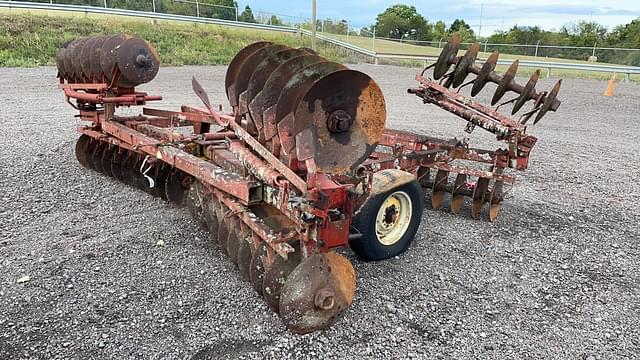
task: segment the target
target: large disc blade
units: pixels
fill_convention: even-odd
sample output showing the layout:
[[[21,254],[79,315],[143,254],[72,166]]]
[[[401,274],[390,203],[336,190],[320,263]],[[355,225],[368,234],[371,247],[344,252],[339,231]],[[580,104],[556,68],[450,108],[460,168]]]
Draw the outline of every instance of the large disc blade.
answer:
[[[96,38],[89,38],[84,44],[80,52],[80,64],[81,72],[84,78],[88,81],[92,81],[93,77],[93,73],[90,65],[90,61],[91,57],[90,55],[95,43]]]
[[[101,59],[103,55],[102,48],[105,42],[109,37],[105,36],[96,37],[92,48],[89,56],[90,58],[89,63],[90,71],[96,80],[101,80],[102,76],[102,69],[100,63]]]
[[[121,44],[128,39],[131,38],[129,35],[119,34],[120,35],[115,35],[106,39],[102,45],[102,52],[100,60],[100,64],[102,72],[106,77],[108,81],[112,81],[113,76],[113,71],[116,65],[117,61],[117,56],[118,50]]]
[[[487,59],[483,65],[473,84],[471,92],[471,96],[476,96],[482,89],[486,84],[491,74],[495,69],[499,56],[499,51],[495,50]]]
[[[352,265],[346,258],[333,252],[323,254],[315,254],[303,260],[288,277],[281,291],[279,309],[281,318],[287,327],[292,331],[299,334],[305,334],[310,332],[327,328],[337,321],[342,313],[351,305],[355,294],[356,286],[355,271]]]
[[[59,76],[59,77],[63,78],[67,78],[65,64],[64,66],[64,62],[66,55],[66,51],[70,41],[66,41],[68,42],[63,43],[59,49],[56,55],[56,65],[58,70]]]
[[[491,101],[491,105],[495,105],[504,95],[508,91],[510,90],[513,81],[517,73],[519,65],[519,60],[515,60],[510,66],[506,72],[503,76],[493,96]]]
[[[298,71],[309,65],[324,61],[324,59],[315,55],[303,55],[294,58],[280,65],[271,73],[264,86],[262,93],[262,111],[264,132],[266,139],[270,139],[277,135],[277,130],[276,111],[280,94],[285,86]]]
[[[75,154],[78,161],[83,167],[87,168],[91,168],[91,167],[87,152],[87,149],[92,138],[87,135],[83,134],[79,138],[76,143],[75,150]]]
[[[234,84],[239,71],[241,67],[244,62],[252,53],[261,48],[272,44],[271,42],[257,42],[249,45],[239,51],[232,60],[229,65],[225,77],[225,90],[231,106],[237,106],[237,97],[239,94],[234,94]]]
[[[261,95],[266,82],[273,71],[280,65],[295,57],[305,54],[303,50],[289,48],[278,52],[266,58],[257,66],[250,79],[248,84],[246,97],[248,104],[249,113],[259,133],[263,129],[262,118],[262,97]]]
[[[187,182],[185,178],[185,174],[181,171],[174,168],[169,174],[165,183],[165,195],[167,199],[173,207],[181,208],[185,206],[185,193],[187,189]]]
[[[560,79],[554,86],[551,91],[546,97],[542,107],[536,117],[534,121],[534,125],[550,110],[556,111],[560,104],[560,103],[557,99],[558,94],[561,86],[562,80]]]
[[[239,244],[238,251],[238,261],[237,263],[239,271],[243,279],[250,282],[250,269],[252,257],[252,253],[254,249],[252,249],[252,244],[253,240],[251,231],[240,231],[238,235]]]
[[[266,256],[267,252],[266,245],[265,243],[260,243],[256,250],[252,254],[252,258],[250,264],[250,271],[249,269],[250,280],[254,289],[262,296],[263,290],[263,281],[265,270],[262,258]]]
[[[258,49],[247,57],[240,67],[233,85],[234,89],[235,99],[243,113],[247,110],[248,106],[247,94],[244,94],[248,87],[251,77],[258,67],[264,60],[277,53],[283,50],[290,49],[288,46],[282,45],[268,45]]]
[[[288,254],[288,258],[285,260],[280,256],[276,256],[272,264],[266,269],[263,280],[263,297],[270,308],[277,313],[279,312],[279,304],[281,291],[288,277],[299,264],[302,260],[302,257],[298,241],[291,245],[294,247],[295,251]]]
[[[456,65],[454,69],[452,81],[452,86],[456,88],[462,84],[470,72],[470,69],[474,64],[480,49],[480,45],[477,41],[476,43],[472,44],[468,51],[462,56]]]
[[[160,64],[160,60],[156,52],[155,48],[146,41],[140,38],[129,38],[122,42],[116,53],[116,62],[121,73],[118,85],[122,87],[134,87],[152,80],[157,75]]]
[[[227,254],[230,260],[236,265],[238,260],[238,252],[240,244],[239,241],[240,220],[235,216],[231,216],[228,222],[229,228],[229,232],[226,243],[227,250]]]
[[[512,115],[515,115],[527,101],[531,99],[535,93],[535,87],[539,79],[540,73],[540,69],[537,69],[528,81],[526,85],[513,107],[512,111]]]
[[[433,78],[437,80],[444,76],[450,67],[454,62],[454,60],[458,52],[461,42],[461,38],[459,34],[454,34],[450,39],[443,49],[440,53],[434,69]]]
[[[380,88],[368,75],[354,70],[342,70],[323,76],[305,95],[295,111],[294,124],[291,135],[296,137],[296,150],[300,161],[313,156],[317,171],[330,174],[345,174],[351,172],[365,160],[374,150],[383,133],[386,119],[386,109],[384,97]],[[304,130],[308,135],[303,134]]]

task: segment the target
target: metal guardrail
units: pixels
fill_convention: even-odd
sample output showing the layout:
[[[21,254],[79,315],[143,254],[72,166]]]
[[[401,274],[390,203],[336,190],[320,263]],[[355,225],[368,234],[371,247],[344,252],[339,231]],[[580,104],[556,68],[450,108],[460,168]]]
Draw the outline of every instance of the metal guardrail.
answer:
[[[588,64],[540,61],[520,60],[518,64],[522,67],[533,67],[547,70],[547,77],[550,77],[552,69],[560,69],[584,71],[597,72],[620,73],[625,75],[625,81],[629,81],[631,74],[635,75],[640,74],[640,67],[621,66],[604,64]],[[398,59],[415,60],[428,62],[437,60],[437,57],[433,56],[408,55],[398,54],[394,54],[376,53],[376,59]],[[510,65],[514,60],[498,60],[497,65]],[[486,59],[479,59],[479,63],[483,63]]]
[[[0,0],[0,8],[35,9],[39,10],[70,11],[110,15],[141,17],[154,19],[180,21],[211,24],[263,30],[277,31],[289,33],[301,33],[307,36],[312,36],[312,31],[291,27],[241,22],[227,20],[152,12],[88,6],[24,2],[20,1],[8,1]],[[620,73],[625,75],[625,81],[629,81],[631,75],[640,74],[640,67],[618,66],[613,65],[552,62],[521,60],[520,66],[547,69],[547,76],[551,76],[552,69],[563,69],[596,72]],[[382,59],[399,59],[425,61],[435,61],[436,57],[430,56],[399,54],[380,53],[320,34],[315,34],[318,39],[353,51],[373,58],[375,65]],[[498,60],[499,65],[510,65],[510,60]]]
[[[202,23],[237,27],[264,30],[277,31],[291,33],[298,33],[298,28],[282,26],[240,22],[228,20],[172,14],[111,8],[106,8],[90,6],[26,2],[16,1],[0,1],[0,8],[31,9],[38,10],[82,12],[87,13],[124,16],[141,17],[152,19],[180,21]]]

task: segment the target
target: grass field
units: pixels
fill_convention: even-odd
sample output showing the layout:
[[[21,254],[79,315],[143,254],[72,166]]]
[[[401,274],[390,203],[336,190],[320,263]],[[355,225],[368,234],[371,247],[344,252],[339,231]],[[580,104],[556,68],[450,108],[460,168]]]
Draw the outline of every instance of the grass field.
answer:
[[[436,47],[422,46],[383,39],[376,39],[374,44],[371,37],[352,36],[324,33],[323,35],[353,44],[353,45],[380,53],[409,55],[426,56],[438,56],[441,49]],[[586,72],[577,70],[557,69],[552,69],[552,76],[589,78],[598,79],[610,79],[611,73],[593,72]],[[567,59],[504,54],[500,54],[500,60],[527,60],[551,62],[566,63],[575,63],[592,64],[586,61]],[[422,66],[423,62],[407,60],[391,60],[387,63],[415,66]],[[532,74],[536,69],[522,67],[519,71],[519,75],[524,76]],[[491,53],[480,52],[478,56],[481,58],[487,58]],[[640,81],[640,75],[632,75],[631,80],[636,81]],[[507,66],[498,66],[496,71],[506,71]],[[623,74],[618,74],[617,78],[622,80]],[[459,55],[464,54],[465,50],[460,50]],[[608,64],[606,65],[621,66],[616,64]],[[544,77],[547,70],[543,70]]]
[[[164,65],[204,65],[227,64],[240,49],[253,42],[260,40],[267,40],[295,47],[310,45],[310,40],[299,35],[272,31],[248,29],[205,24],[197,24],[174,21],[139,19],[129,17],[111,16],[54,11],[21,11],[0,9],[0,66],[8,67],[53,65],[56,52],[60,45],[67,41],[82,36],[102,35],[124,32],[147,39],[155,46]],[[333,47],[321,45],[320,52],[327,58],[336,61],[346,61],[345,56]]]

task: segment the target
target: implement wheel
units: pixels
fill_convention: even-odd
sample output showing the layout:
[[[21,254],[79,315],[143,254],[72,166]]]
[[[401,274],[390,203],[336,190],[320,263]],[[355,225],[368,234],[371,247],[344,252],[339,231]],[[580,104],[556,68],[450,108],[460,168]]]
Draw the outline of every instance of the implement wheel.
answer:
[[[374,191],[353,220],[354,227],[362,234],[361,238],[350,241],[350,248],[365,261],[376,261],[386,259],[403,253],[411,244],[420,224],[423,206],[421,188],[416,179],[409,181],[404,180],[400,185],[388,185],[381,191],[376,191],[374,181]]]

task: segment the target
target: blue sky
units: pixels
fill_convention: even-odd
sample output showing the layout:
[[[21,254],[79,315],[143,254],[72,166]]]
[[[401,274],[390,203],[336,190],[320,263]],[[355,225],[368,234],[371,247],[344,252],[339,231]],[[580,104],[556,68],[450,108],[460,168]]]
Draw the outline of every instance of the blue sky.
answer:
[[[536,0],[528,1],[488,0],[455,0],[451,1],[433,0],[420,1],[412,0],[317,0],[318,8],[318,18],[347,19],[352,27],[357,28],[372,24],[375,20],[376,15],[392,4],[399,3],[414,5],[429,21],[442,20],[449,23],[456,18],[461,17],[471,24],[477,33],[479,29],[481,8],[483,8],[482,25],[482,35],[489,35],[497,30],[506,29],[514,25],[538,25],[545,29],[557,29],[567,23],[576,22],[582,19],[597,21],[609,27],[629,22],[634,19],[640,17],[640,0],[619,0],[613,1],[591,0]],[[307,18],[310,18],[310,0],[237,0],[242,9],[248,3],[256,13],[260,11]]]

